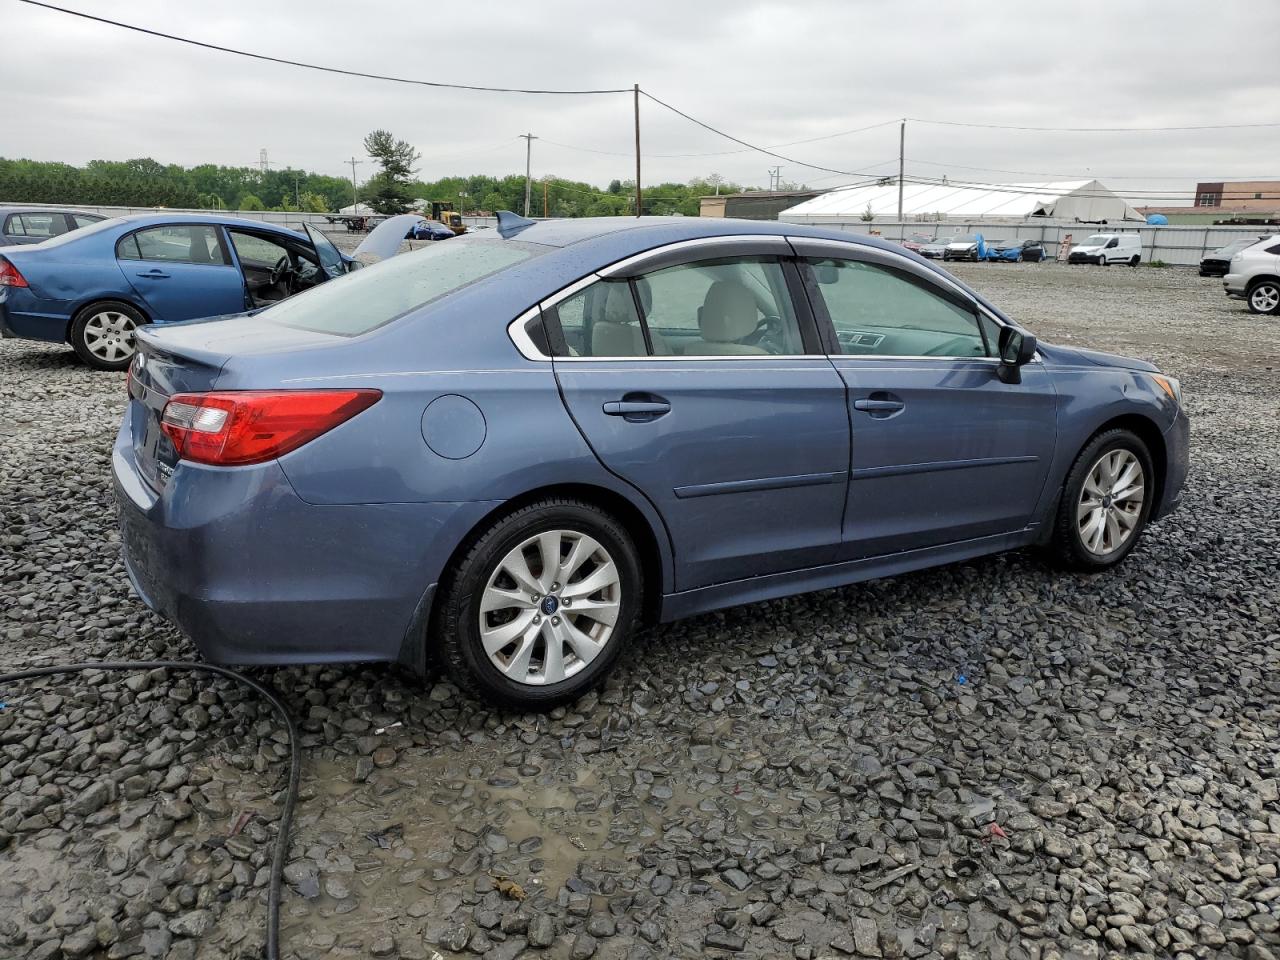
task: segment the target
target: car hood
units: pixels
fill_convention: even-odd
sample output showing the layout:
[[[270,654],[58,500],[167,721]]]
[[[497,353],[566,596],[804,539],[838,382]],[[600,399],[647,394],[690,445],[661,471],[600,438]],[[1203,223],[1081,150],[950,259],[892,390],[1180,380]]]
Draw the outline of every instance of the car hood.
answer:
[[[1061,346],[1054,344],[1041,344],[1043,353],[1051,360],[1065,364],[1086,362],[1097,366],[1149,372],[1158,372],[1159,368],[1153,364],[1143,360],[1082,348]]]
[[[964,249],[976,246],[976,241],[964,241],[962,242],[954,242],[947,244],[947,249]]]
[[[417,214],[402,214],[391,217],[380,224],[358,245],[352,256],[369,261],[388,259],[399,251],[401,244],[409,230],[427,218]]]

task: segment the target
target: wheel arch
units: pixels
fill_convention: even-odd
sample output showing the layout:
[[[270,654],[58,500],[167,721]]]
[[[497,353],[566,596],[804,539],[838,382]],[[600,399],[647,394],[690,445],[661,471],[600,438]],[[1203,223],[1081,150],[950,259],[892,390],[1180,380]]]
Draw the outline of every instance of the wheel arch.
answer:
[[[68,318],[64,332],[64,342],[71,343],[71,331],[75,323],[81,315],[90,309],[101,304],[115,302],[126,304],[140,313],[148,324],[155,322],[155,318],[147,308],[135,296],[109,293],[93,295],[72,309]]]
[[[1064,465],[1053,496],[1048,502],[1041,534],[1037,538],[1037,542],[1043,544],[1048,542],[1052,536],[1053,526],[1052,519],[1056,514],[1070,470],[1080,455],[1100,434],[1113,429],[1125,429],[1135,434],[1145,444],[1152,459],[1155,476],[1153,480],[1153,510],[1150,519],[1157,519],[1159,507],[1163,501],[1168,465],[1168,452],[1164,435],[1156,421],[1141,413],[1132,412],[1113,416],[1088,433]]]
[[[666,583],[671,582],[673,575],[670,539],[659,517],[656,524],[639,505],[617,490],[594,483],[566,482],[548,484],[530,489],[504,501],[480,517],[458,541],[441,568],[441,581],[486,530],[500,518],[537,501],[549,498],[567,498],[582,501],[606,511],[623,525],[635,544],[644,570],[659,571],[659,575],[646,577],[641,605],[641,623],[647,625],[657,622]],[[429,639],[438,617],[440,589],[432,587],[420,602],[403,642],[399,660],[420,675],[425,672]]]
[[[1246,285],[1246,296],[1259,284],[1265,282],[1280,283],[1280,275],[1266,274],[1265,273],[1251,277]]]

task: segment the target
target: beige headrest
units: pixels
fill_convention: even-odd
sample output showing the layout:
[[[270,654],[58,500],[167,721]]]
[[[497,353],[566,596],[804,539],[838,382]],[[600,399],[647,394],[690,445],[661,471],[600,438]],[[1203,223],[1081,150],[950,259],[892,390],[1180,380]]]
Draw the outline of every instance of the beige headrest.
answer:
[[[754,332],[758,325],[759,314],[755,299],[750,291],[737,280],[719,280],[712,284],[707,293],[699,317],[700,330],[703,341],[724,343],[738,341]]]
[[[634,324],[637,319],[635,308],[629,285],[624,282],[610,282],[605,284],[606,294],[601,316],[601,322],[620,324]]]

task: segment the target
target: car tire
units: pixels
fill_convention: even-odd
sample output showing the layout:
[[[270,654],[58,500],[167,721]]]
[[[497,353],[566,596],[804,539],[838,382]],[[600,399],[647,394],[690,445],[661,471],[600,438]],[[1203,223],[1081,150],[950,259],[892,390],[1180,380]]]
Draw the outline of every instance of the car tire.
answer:
[[[1136,268],[1139,264],[1140,260],[1140,255],[1135,255],[1130,258],[1128,265],[1132,268]]]
[[[1246,294],[1246,302],[1251,313],[1263,315],[1280,315],[1280,280],[1264,279],[1251,284]]]
[[[1091,439],[1075,460],[1064,484],[1055,519],[1051,548],[1055,561],[1068,569],[1098,571],[1118,564],[1135,548],[1143,533],[1153,505],[1156,477],[1150,452],[1142,439],[1128,429],[1116,428],[1102,432]],[[1136,477],[1128,472],[1136,464]]]
[[[75,316],[70,326],[68,336],[73,349],[82,362],[95,369],[109,371],[122,371],[128,367],[135,352],[133,334],[136,329],[148,322],[146,317],[132,305],[119,301],[100,301],[82,308]]]
[[[625,528],[612,516],[592,504],[572,499],[550,498],[526,505],[498,519],[476,537],[444,581],[434,623],[436,651],[450,676],[466,692],[508,708],[541,711],[572,701],[602,682],[634,633],[645,583],[637,550]],[[558,562],[573,563],[563,586],[547,573],[543,549],[554,543]],[[587,587],[594,576],[602,583],[613,581],[586,594],[571,589]],[[592,613],[579,613],[571,603],[592,603]],[[548,679],[548,670],[564,677],[556,682]],[[550,652],[558,648],[559,671]],[[579,557],[574,551],[589,550],[589,556]],[[494,647],[509,635],[505,645]]]

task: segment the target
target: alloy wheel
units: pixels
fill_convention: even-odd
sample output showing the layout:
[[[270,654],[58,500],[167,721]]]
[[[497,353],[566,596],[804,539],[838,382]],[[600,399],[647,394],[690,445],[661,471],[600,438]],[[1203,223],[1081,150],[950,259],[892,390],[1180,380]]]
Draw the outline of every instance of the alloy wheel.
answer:
[[[123,312],[112,310],[104,310],[88,318],[83,327],[83,337],[85,348],[95,357],[107,363],[116,363],[129,357],[135,352],[134,333],[136,326],[134,320]]]
[[[622,604],[622,585],[618,569],[611,555],[597,540],[577,530],[557,529],[530,536],[506,554],[489,577],[480,599],[479,623],[481,644],[492,665],[511,681],[529,685],[550,685],[566,680],[587,667],[605,648],[614,632]]]
[[[1101,557],[1110,554],[1127,544],[1137,530],[1145,498],[1145,475],[1140,461],[1131,451],[1121,448],[1105,452],[1090,469],[1083,485],[1077,510],[1078,531],[1081,543],[1091,553]]]
[[[1280,286],[1264,283],[1257,286],[1252,290],[1249,296],[1250,305],[1257,313],[1266,313],[1275,312],[1280,305]]]

